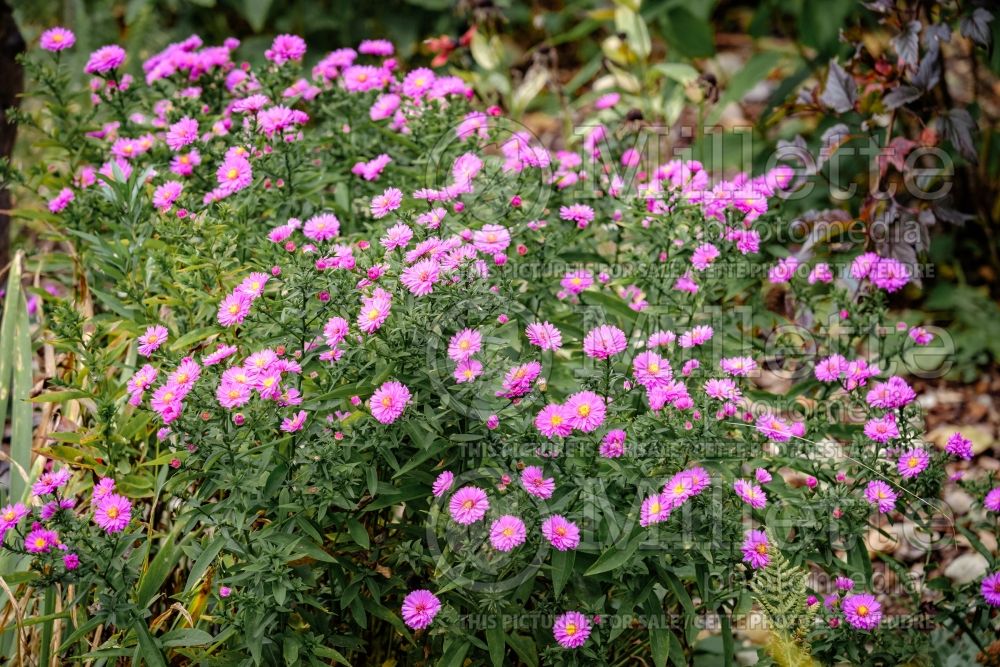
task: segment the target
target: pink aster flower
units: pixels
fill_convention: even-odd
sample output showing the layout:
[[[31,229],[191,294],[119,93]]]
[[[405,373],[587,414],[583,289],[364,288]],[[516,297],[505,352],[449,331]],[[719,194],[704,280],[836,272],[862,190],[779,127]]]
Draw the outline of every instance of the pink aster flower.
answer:
[[[382,95],[376,99],[370,108],[369,115],[372,121],[379,121],[391,118],[399,107],[401,102],[400,96],[391,93]]]
[[[881,258],[870,268],[867,278],[877,287],[891,293],[902,289],[910,280],[909,271],[906,265],[893,258]]]
[[[297,35],[282,34],[275,37],[270,48],[265,51],[265,57],[270,61],[280,66],[290,61],[297,61],[302,59],[306,53],[307,47],[305,41]]]
[[[788,257],[783,259],[779,260],[778,264],[771,268],[768,275],[768,279],[771,283],[778,284],[790,282],[794,276],[800,264],[799,260],[794,257]]]
[[[370,209],[373,217],[380,220],[391,212],[400,208],[403,196],[401,191],[397,188],[388,188],[381,194],[374,197],[371,202]]]
[[[667,360],[653,351],[646,351],[636,355],[633,360],[633,374],[639,384],[648,389],[659,386],[664,386],[672,380],[672,371]]]
[[[973,458],[973,449],[971,441],[963,436],[960,432],[955,432],[947,440],[945,449],[948,454],[962,459],[969,460]]]
[[[893,376],[885,382],[878,383],[866,394],[866,402],[873,407],[891,409],[902,407],[913,401],[917,397],[914,391],[901,377]]]
[[[496,255],[504,252],[510,246],[511,238],[509,231],[501,225],[490,224],[486,224],[479,230],[473,232],[473,244],[476,249],[481,252],[490,255]]]
[[[733,489],[741,499],[755,509],[761,509],[766,506],[767,498],[766,493],[757,485],[743,479],[738,479],[733,484]]]
[[[52,199],[48,203],[48,209],[53,213],[59,213],[65,209],[75,198],[75,193],[68,187],[60,190],[60,192]]]
[[[574,205],[560,207],[560,218],[567,221],[575,222],[579,228],[586,228],[594,219],[595,215],[593,207],[583,204],[572,204]]]
[[[1000,512],[1000,487],[996,487],[988,492],[984,498],[983,504],[985,508],[991,511]]]
[[[764,484],[769,483],[772,479],[772,475],[765,469],[759,467],[755,469],[755,478],[760,484]]]
[[[845,596],[841,606],[846,620],[854,629],[871,630],[878,626],[882,617],[881,606],[874,596],[866,593]]]
[[[883,444],[891,440],[899,437],[899,431],[892,414],[887,414],[886,416],[869,420],[864,427],[864,432],[867,437],[876,442]]]
[[[742,547],[743,557],[743,561],[749,564],[752,569],[766,568],[770,561],[769,548],[770,548],[769,541],[765,532],[758,530],[749,530],[746,534]]]
[[[529,342],[543,350],[558,350],[562,345],[562,338],[560,330],[550,323],[546,321],[545,322],[529,324],[526,328],[525,333]]]
[[[504,515],[493,522],[490,528],[490,541],[492,546],[500,552],[509,552],[526,541],[526,527],[522,520],[512,515]]]
[[[553,636],[562,647],[568,649],[575,649],[581,647],[587,640],[591,632],[591,624],[587,617],[577,611],[571,611],[563,614],[556,619],[553,628]]]
[[[924,346],[929,345],[933,340],[935,336],[922,327],[913,327],[908,331],[908,335],[917,345]]]
[[[332,213],[324,213],[313,216],[306,221],[302,229],[302,233],[308,238],[317,242],[324,242],[334,238],[340,233],[340,223],[338,218]]]
[[[506,398],[518,398],[531,392],[532,384],[541,372],[541,365],[537,362],[532,361],[512,368],[506,373],[502,382],[502,390],[496,394]]]
[[[454,493],[449,502],[449,512],[454,521],[462,525],[469,525],[477,522],[483,518],[490,507],[486,492],[475,486],[465,486]]]
[[[381,245],[388,251],[405,247],[413,237],[413,231],[409,226],[399,223],[388,229],[385,235],[380,240]]]
[[[235,292],[244,295],[252,300],[258,298],[263,294],[264,288],[270,277],[268,274],[261,272],[253,272],[242,281],[235,290]]]
[[[131,520],[132,506],[131,502],[125,497],[115,493],[111,493],[97,501],[94,511],[94,522],[108,533],[115,533],[123,531]]]
[[[467,328],[454,334],[450,340],[448,348],[448,357],[456,362],[468,359],[480,351],[482,342],[482,335],[477,331]]]
[[[280,427],[283,432],[290,433],[296,432],[302,429],[307,417],[307,411],[301,410],[291,417],[284,418]]]
[[[375,419],[384,424],[391,424],[400,417],[411,400],[411,393],[406,386],[396,381],[387,381],[376,390],[369,401],[369,407]]]
[[[694,251],[691,260],[692,264],[697,271],[704,271],[719,257],[720,253],[717,247],[709,243],[705,243],[697,247]]]
[[[583,344],[583,349],[586,355],[598,359],[605,359],[624,351],[627,345],[625,334],[621,329],[608,325],[603,325],[593,329],[586,334]]]
[[[986,602],[991,606],[996,607],[1000,607],[1000,570],[984,578],[981,584],[981,592]]]
[[[420,589],[410,592],[404,599],[401,610],[402,617],[407,626],[413,629],[418,630],[428,627],[433,621],[441,607],[441,602],[430,590]]]
[[[104,74],[117,68],[124,62],[126,55],[125,50],[116,45],[109,45],[100,48],[91,53],[88,61],[85,66],[84,71],[89,74]]]
[[[39,527],[33,529],[25,535],[24,549],[30,553],[46,553],[59,544],[59,537],[56,531]]]
[[[725,379],[711,379],[707,381],[704,386],[705,393],[710,397],[718,400],[729,401],[738,401],[741,397],[741,392],[733,380],[727,378]]]
[[[550,499],[555,489],[555,485],[554,478],[545,478],[542,469],[537,466],[527,466],[521,473],[520,477],[522,485],[529,494],[542,499]]]
[[[699,325],[684,333],[678,339],[678,345],[682,348],[689,348],[702,345],[713,337],[714,331],[711,326],[703,325]]]
[[[539,432],[549,438],[558,437],[566,437],[572,433],[571,418],[565,407],[559,404],[549,404],[540,410],[536,417],[534,423]]]
[[[219,167],[216,174],[219,185],[219,195],[227,196],[244,189],[252,184],[253,178],[251,165],[244,157],[234,156],[225,160]]]
[[[157,187],[154,191],[152,202],[154,206],[162,213],[168,211],[173,205],[183,192],[183,184],[176,180],[172,180],[164,183]]]
[[[818,362],[815,367],[814,372],[817,379],[823,382],[833,382],[838,380],[841,374],[846,372],[848,363],[844,357],[837,353]]]
[[[14,504],[5,506],[0,512],[0,535],[14,527],[26,516],[31,512],[23,503],[16,503]]]
[[[166,328],[161,325],[155,325],[147,328],[144,334],[139,337],[138,342],[138,353],[147,358],[162,345],[167,340],[168,332]]]
[[[578,294],[593,285],[593,274],[589,271],[582,269],[569,272],[561,279],[560,284],[565,290],[572,294]]]
[[[370,334],[379,329],[389,316],[391,308],[391,297],[388,292],[378,289],[369,297],[362,298],[361,310],[357,319],[358,326],[362,332]]]
[[[413,294],[417,296],[424,296],[431,293],[435,284],[439,277],[440,265],[436,259],[424,259],[404,269],[400,277],[400,282]]]
[[[900,454],[897,464],[897,469],[900,475],[905,478],[910,478],[918,476],[922,471],[926,469],[929,463],[929,455],[921,448],[913,448]]]
[[[871,504],[877,506],[880,513],[886,513],[890,512],[894,509],[897,498],[896,494],[887,483],[881,480],[873,480],[868,483],[864,493],[866,500]]]
[[[640,514],[640,525],[644,527],[667,520],[671,512],[671,506],[669,498],[665,498],[662,494],[655,494],[646,498],[642,504]]]
[[[166,134],[165,139],[166,144],[172,151],[177,152],[181,149],[197,141],[199,134],[199,125],[198,121],[186,115],[180,120],[172,124],[169,128]]]
[[[67,468],[63,468],[57,471],[43,472],[32,487],[32,494],[38,496],[51,494],[66,484],[69,480],[72,472]]]
[[[553,515],[542,523],[541,530],[543,535],[550,543],[555,548],[560,551],[564,551],[576,549],[580,542],[580,532],[578,526],[559,515]]]
[[[808,283],[811,285],[818,283],[829,283],[833,281],[834,277],[828,263],[820,262],[815,265],[809,274],[807,278]]]
[[[437,477],[432,487],[432,492],[435,497],[442,497],[452,486],[454,482],[454,474],[449,471],[442,471]]]
[[[747,377],[753,372],[757,370],[757,365],[753,358],[748,356],[740,357],[723,358],[720,362],[720,368],[727,374],[736,377]]]
[[[611,108],[619,102],[620,98],[620,94],[616,92],[612,92],[601,95],[595,102],[594,105],[596,110],[603,110]]]
[[[366,39],[361,42],[358,48],[358,52],[362,54],[386,57],[393,55],[394,51],[394,46],[390,41],[383,39]]]
[[[565,404],[566,410],[573,428],[586,433],[594,431],[603,423],[606,412],[606,407],[604,399],[592,391],[581,391],[569,396]]]
[[[611,429],[603,438],[599,448],[599,455],[604,458],[620,458],[624,453],[625,449],[626,431],[619,429]]]
[[[75,45],[76,39],[74,33],[67,29],[62,27],[54,27],[42,33],[39,45],[44,50],[52,52],[57,52],[70,48]]]
[[[460,384],[473,381],[483,373],[483,366],[478,360],[472,359],[467,359],[458,363],[454,371],[453,376],[456,382]]]
[[[242,293],[234,292],[225,297],[220,304],[217,318],[220,325],[228,327],[241,324],[249,313],[251,305],[251,299]]]

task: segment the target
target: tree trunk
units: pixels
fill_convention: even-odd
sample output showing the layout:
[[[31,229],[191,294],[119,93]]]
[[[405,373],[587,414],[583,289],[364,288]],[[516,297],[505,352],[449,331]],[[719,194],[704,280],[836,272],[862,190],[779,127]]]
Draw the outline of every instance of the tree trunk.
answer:
[[[16,62],[16,56],[24,51],[25,43],[14,20],[12,10],[6,0],[0,0],[0,158],[11,158],[16,134],[16,125],[7,118],[7,109],[18,105],[19,96],[23,89],[23,70],[20,64]],[[12,207],[11,195],[8,189],[0,187],[0,268],[7,266],[10,258],[10,217],[6,212]]]

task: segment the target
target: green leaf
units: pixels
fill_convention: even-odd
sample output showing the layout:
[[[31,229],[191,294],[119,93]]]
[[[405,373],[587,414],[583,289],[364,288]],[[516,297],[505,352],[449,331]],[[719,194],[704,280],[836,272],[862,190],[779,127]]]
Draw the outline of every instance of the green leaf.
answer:
[[[522,635],[508,634],[506,638],[507,643],[511,646],[522,662],[531,667],[538,667],[539,663],[539,654],[533,639]]]
[[[31,399],[32,403],[61,402],[81,398],[93,398],[93,394],[89,392],[81,390],[63,390],[61,391],[48,392],[37,396]]]
[[[165,647],[181,647],[202,646],[210,644],[214,641],[214,637],[204,630],[193,628],[179,628],[165,633],[160,639],[161,645]]]
[[[724,110],[729,104],[739,101],[748,92],[762,80],[776,67],[782,56],[775,52],[765,52],[754,55],[730,80],[715,107],[707,117],[706,125],[714,125],[719,119]]]
[[[148,568],[141,574],[136,595],[136,604],[141,608],[146,608],[153,599],[173,570],[182,553],[175,543],[175,537],[182,524],[178,521],[174,526],[174,530],[167,536],[156,555],[149,564]]]
[[[650,647],[655,667],[665,667],[668,659],[670,642],[666,616],[655,593],[651,593],[647,598],[645,604],[645,610],[648,619],[647,623],[650,635]]]
[[[353,517],[348,519],[347,527],[352,539],[359,545],[366,549],[370,549],[370,539],[367,531],[361,523]]]
[[[453,640],[441,658],[437,663],[438,667],[461,667],[471,646],[470,642],[465,640],[458,641]]]
[[[562,592],[572,573],[576,554],[575,550],[555,551],[551,558],[551,566],[553,586],[556,597]]]
[[[167,667],[167,663],[160,649],[142,619],[138,619],[133,622],[132,627],[137,636],[138,642],[135,655],[133,659],[133,664],[138,665],[145,663],[151,667]]]
[[[636,551],[642,541],[643,537],[642,533],[636,533],[628,542],[624,547],[620,548],[616,544],[603,552],[596,562],[584,573],[584,576],[592,576],[613,570],[619,567],[628,561]]]
[[[272,0],[244,0],[242,13],[253,30],[258,34],[263,29],[272,4]]]
[[[686,57],[709,57],[715,54],[714,35],[711,25],[707,20],[698,17],[687,8],[682,6],[675,6],[668,9],[664,19],[664,35],[669,45]]]
[[[503,620],[501,616],[494,616],[489,619],[489,624],[486,630],[486,637],[491,661],[494,667],[500,667],[504,664],[505,646],[506,642],[505,637],[505,632],[503,626]]]

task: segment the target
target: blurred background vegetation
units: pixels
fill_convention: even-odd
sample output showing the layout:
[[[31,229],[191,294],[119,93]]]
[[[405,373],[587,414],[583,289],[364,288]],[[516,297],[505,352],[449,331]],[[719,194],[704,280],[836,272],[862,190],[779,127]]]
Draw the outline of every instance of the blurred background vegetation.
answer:
[[[631,131],[643,123],[661,123],[672,129],[671,144],[718,168],[761,170],[779,145],[797,145],[815,154],[871,137],[884,147],[894,140],[943,147],[954,160],[954,197],[933,207],[873,198],[867,163],[861,159],[835,182],[820,165],[814,195],[786,205],[790,218],[808,221],[837,209],[866,224],[885,219],[895,228],[917,229],[919,239],[906,248],[898,244],[878,250],[935,263],[936,273],[897,300],[912,318],[947,327],[957,349],[954,376],[969,382],[1000,360],[1000,198],[1000,84],[1000,20],[992,20],[992,2],[909,0],[757,0],[565,0],[386,0],[6,0],[29,49],[44,29],[62,24],[75,30],[79,42],[72,55],[82,64],[90,50],[115,41],[129,50],[131,69],[169,43],[197,33],[209,44],[234,36],[242,40],[241,57],[258,61],[276,33],[302,34],[310,45],[307,66],[334,48],[356,45],[362,38],[389,38],[408,66],[433,65],[467,78],[485,103],[497,103],[544,138],[556,143],[602,92],[618,91],[624,102],[605,121],[617,131]],[[44,168],[44,157],[29,128],[22,128],[14,159]],[[831,103],[830,88],[852,79],[851,104]],[[703,131],[681,133],[679,127],[749,127],[745,133]],[[854,197],[836,199],[831,185],[853,185],[860,189]],[[909,177],[900,167],[877,179],[874,187]],[[938,49],[931,28],[948,27],[950,40]],[[2,84],[9,92],[17,83],[6,76]]]

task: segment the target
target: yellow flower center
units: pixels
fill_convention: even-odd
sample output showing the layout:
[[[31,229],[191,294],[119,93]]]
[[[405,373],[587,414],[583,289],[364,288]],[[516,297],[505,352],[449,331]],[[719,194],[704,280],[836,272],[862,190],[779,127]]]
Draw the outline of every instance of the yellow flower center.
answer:
[[[763,555],[763,554],[767,554],[767,549],[768,549],[766,544],[761,543],[756,546],[756,552]]]
[[[228,307],[228,310],[230,314],[234,314],[238,313],[239,309],[239,305],[235,303]]]
[[[392,404],[392,398],[388,396],[381,398],[381,402],[382,406],[387,408],[391,406]]]
[[[39,549],[43,548],[47,545],[47,541],[43,537],[39,537],[34,540],[35,547]]]
[[[658,364],[654,362],[650,364],[648,368],[649,372],[654,373],[652,374],[658,373],[660,368]]]
[[[114,519],[118,517],[119,511],[117,507],[112,506],[106,510],[106,513],[109,518]]]
[[[560,414],[556,414],[551,417],[551,424],[555,426],[559,425],[563,422],[563,418]]]
[[[377,308],[373,308],[369,311],[368,316],[368,320],[372,321],[376,320],[379,316],[380,312]]]
[[[463,503],[462,507],[467,510],[473,508],[474,502],[471,500],[467,500]]]
[[[583,417],[587,417],[591,411],[591,407],[587,404],[583,404],[578,407],[577,412],[579,416]]]
[[[513,529],[509,527],[502,529],[502,534],[507,537],[509,537],[513,536]]]
[[[3,516],[4,520],[9,521],[13,521],[16,515],[15,514],[12,510],[6,512]]]
[[[869,611],[868,607],[865,605],[860,605],[856,610],[858,615],[863,617],[867,615]]]
[[[570,636],[575,635],[577,631],[577,626],[572,623],[568,623],[565,628],[565,633]]]
[[[238,174],[238,170],[236,168],[232,168],[227,171],[226,176],[229,180],[234,180],[237,178]]]
[[[567,532],[566,528],[562,526],[560,526],[555,529],[555,533],[560,536],[565,536]]]
[[[366,81],[367,81],[368,77],[367,74],[363,73],[359,73],[357,76],[357,81],[362,82],[362,83]]]

